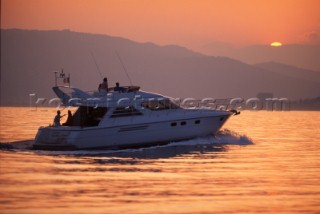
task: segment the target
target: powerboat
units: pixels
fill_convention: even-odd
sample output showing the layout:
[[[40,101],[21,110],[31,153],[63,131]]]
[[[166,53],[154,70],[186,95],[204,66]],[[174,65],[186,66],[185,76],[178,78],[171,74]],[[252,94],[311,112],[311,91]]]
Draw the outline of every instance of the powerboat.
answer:
[[[132,86],[122,87],[120,91],[113,88],[109,88],[108,92],[104,91],[100,92],[89,93],[76,88],[61,86],[54,86],[53,90],[64,105],[78,108],[72,116],[72,122],[67,125],[40,127],[35,138],[33,149],[52,150],[117,149],[150,146],[215,134],[223,125],[231,115],[238,114],[236,111],[232,111],[205,109],[190,109],[181,107],[175,103],[168,97],[163,96],[159,94],[142,91],[139,86]]]

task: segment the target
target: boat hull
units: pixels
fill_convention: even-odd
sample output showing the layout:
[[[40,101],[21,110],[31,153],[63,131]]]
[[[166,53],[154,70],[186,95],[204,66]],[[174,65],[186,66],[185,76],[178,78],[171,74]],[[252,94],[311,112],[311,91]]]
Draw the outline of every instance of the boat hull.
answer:
[[[179,141],[214,134],[220,129],[230,116],[231,114],[227,113],[224,115],[220,115],[207,117],[183,119],[179,120],[136,124],[111,127],[88,127],[84,128],[78,127],[43,127],[38,130],[33,147],[34,149],[51,150],[68,150],[91,149],[117,149],[135,147],[139,147],[157,145],[174,141]]]

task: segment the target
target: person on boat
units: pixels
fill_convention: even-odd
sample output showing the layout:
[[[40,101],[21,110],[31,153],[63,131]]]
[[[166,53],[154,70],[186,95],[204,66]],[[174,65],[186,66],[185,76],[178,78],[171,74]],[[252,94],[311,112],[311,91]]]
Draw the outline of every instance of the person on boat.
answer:
[[[73,122],[73,116],[70,110],[68,110],[68,117],[65,123],[63,123],[63,126],[72,126]]]
[[[102,90],[104,92],[108,92],[108,82],[106,77],[102,80],[104,81],[100,84],[99,85],[98,89],[100,93]]]
[[[116,87],[114,87],[114,91],[123,92],[124,92],[124,88],[122,86],[121,88],[118,82],[116,83]]]
[[[60,119],[66,115],[62,115],[61,117],[61,113],[58,109],[57,114],[54,119],[54,126],[60,126],[61,124],[60,123]]]

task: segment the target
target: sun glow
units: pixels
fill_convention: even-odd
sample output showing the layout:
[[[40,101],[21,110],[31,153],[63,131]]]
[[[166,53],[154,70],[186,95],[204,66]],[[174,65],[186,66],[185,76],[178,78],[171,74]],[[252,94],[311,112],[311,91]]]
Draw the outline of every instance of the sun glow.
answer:
[[[269,45],[273,47],[278,47],[282,46],[282,43],[278,42],[274,42]]]

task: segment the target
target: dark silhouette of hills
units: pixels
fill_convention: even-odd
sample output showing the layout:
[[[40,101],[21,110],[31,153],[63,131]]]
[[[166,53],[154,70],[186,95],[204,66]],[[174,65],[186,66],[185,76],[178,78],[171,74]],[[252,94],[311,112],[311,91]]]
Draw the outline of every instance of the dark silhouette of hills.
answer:
[[[272,47],[268,45],[255,45],[239,48],[234,47],[230,44],[226,43],[216,42],[214,43],[208,44],[202,47],[202,51],[207,54],[212,55],[226,56],[242,61],[246,63],[253,64],[264,62],[269,62],[271,61],[303,68],[306,69],[318,71],[320,72],[320,45],[313,45],[291,44],[285,44],[280,47]]]
[[[282,70],[281,66],[251,65],[225,57],[216,57],[203,55],[179,46],[160,46],[150,43],[139,43],[127,39],[111,36],[72,32],[68,30],[58,31],[46,31],[7,29],[1,29],[1,105],[29,105],[29,94],[36,93],[38,97],[55,98],[51,88],[54,84],[54,71],[63,69],[65,73],[71,73],[71,85],[86,90],[96,90],[102,79],[91,55],[93,53],[101,74],[108,77],[110,87],[119,82],[123,85],[129,85],[129,81],[116,54],[116,51],[121,57],[134,85],[140,85],[143,90],[156,92],[174,97],[218,98],[243,97],[241,98],[255,97],[258,92],[271,92],[276,97],[285,97],[291,99],[310,98],[319,96],[320,85],[314,78],[314,73],[297,68],[293,68],[293,74],[289,76],[290,69]],[[299,77],[301,73],[305,74],[305,78]]]
[[[300,79],[305,80],[319,84],[320,84],[320,72],[315,71],[296,67],[295,66],[287,65],[276,62],[266,62],[262,63],[259,63],[255,64],[255,66],[278,74],[287,76],[288,77],[292,77]]]

